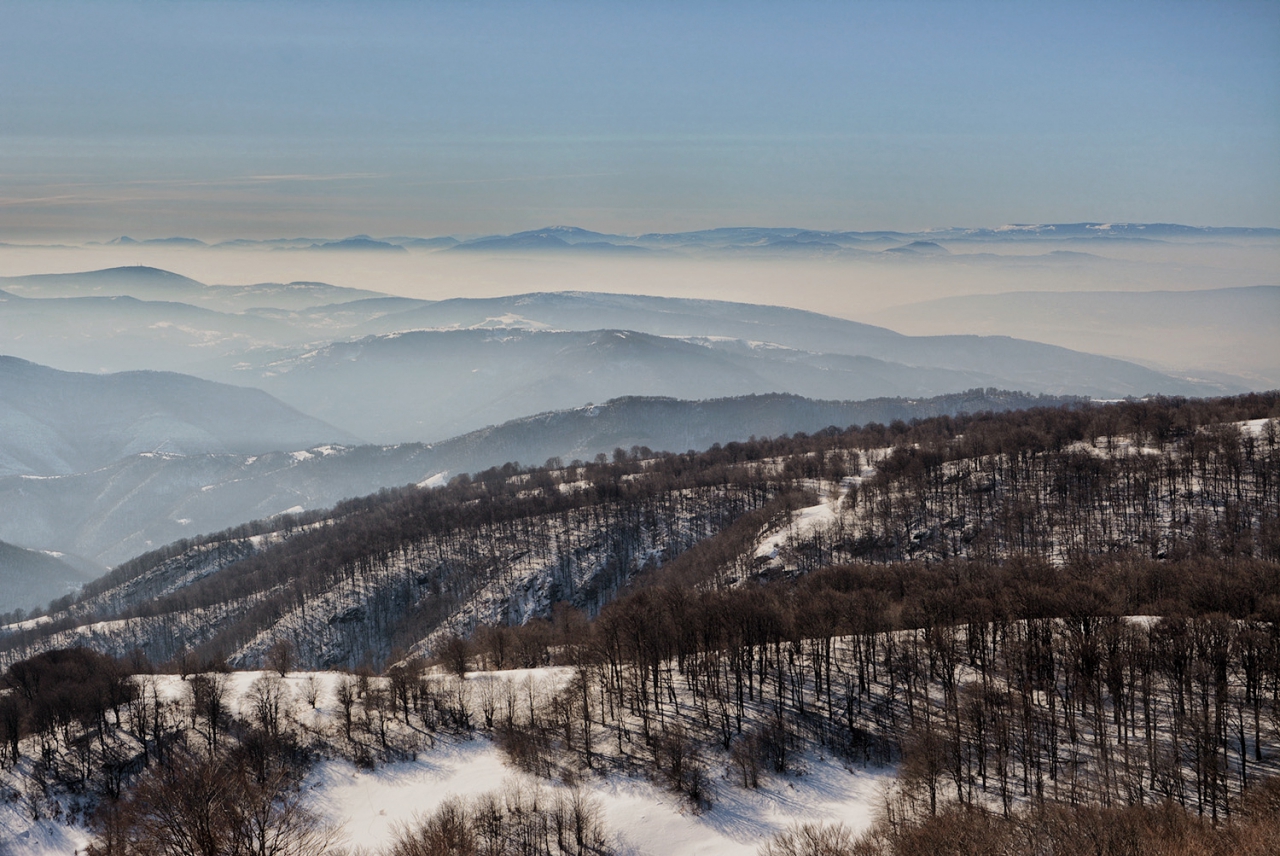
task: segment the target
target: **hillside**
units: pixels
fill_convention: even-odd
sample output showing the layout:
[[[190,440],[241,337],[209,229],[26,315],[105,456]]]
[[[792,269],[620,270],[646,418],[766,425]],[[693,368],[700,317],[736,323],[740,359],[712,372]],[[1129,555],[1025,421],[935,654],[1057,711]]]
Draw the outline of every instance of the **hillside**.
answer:
[[[0,536],[26,545],[73,552],[110,566],[169,542],[286,512],[319,509],[384,488],[423,483],[438,484],[459,474],[475,472],[509,462],[536,464],[551,458],[592,460],[597,454],[638,446],[660,451],[686,451],[725,442],[864,424],[951,414],[1066,404],[1072,401],[974,389],[967,393],[920,400],[888,399],[853,402],[815,401],[794,396],[772,395],[705,401],[631,398],[522,418],[436,443],[387,446],[323,446],[255,454],[137,454],[82,472],[52,477],[0,476],[0,505],[10,510],[0,521]]]
[[[60,555],[28,550],[0,540],[0,614],[17,609],[27,610],[41,607],[56,599],[76,593],[83,584],[101,574],[104,569],[96,569],[87,563]]]
[[[351,442],[355,437],[297,411],[259,390],[239,388],[169,372],[146,371],[100,375],[64,372],[11,357],[0,356],[0,474],[43,476],[91,471],[133,454],[198,454],[214,452],[252,453],[306,447],[327,442]]]
[[[480,327],[586,331],[597,330],[628,330],[666,337],[765,343],[809,354],[859,356],[916,367],[932,367],[975,372],[1002,379],[997,385],[1036,392],[1079,391],[1074,394],[1092,394],[1084,388],[1169,383],[1137,371],[1132,366],[1019,339],[971,336],[906,336],[889,329],[797,309],[720,301],[575,292],[525,294],[489,299],[459,298],[444,300],[376,318],[359,329],[365,333],[388,333],[418,329],[466,329]]]
[[[782,392],[818,399],[845,400],[885,397],[931,397],[981,386],[1060,395],[1110,396],[1193,393],[1203,387],[1119,361],[1017,341],[969,337],[923,340],[902,346],[901,362],[875,357],[803,350],[759,342],[706,336],[679,338],[615,329],[576,331],[512,328],[421,330],[372,336],[320,347],[252,351],[221,361],[222,368],[205,374],[236,384],[258,386],[291,405],[376,442],[391,443],[454,435],[548,409],[566,409],[625,395],[699,399]]]
[[[314,282],[264,283],[240,286],[208,285],[173,272],[146,266],[126,266],[99,270],[59,274],[40,274],[0,278],[0,289],[22,297],[53,298],[130,296],[141,300],[190,303],[215,310],[237,312],[258,307],[298,309],[310,306],[383,296],[375,292]]]
[[[0,292],[0,352],[67,371],[109,372],[153,368],[184,372],[201,366],[213,357],[237,353],[248,348],[310,341],[316,335],[308,329],[294,329],[261,314],[233,314],[173,301],[143,300],[127,296],[28,298]]]
[[[42,629],[12,633],[0,643],[8,657],[83,641],[117,654],[138,645],[154,660],[168,660],[187,648],[247,665],[257,663],[275,640],[287,638],[303,662],[316,666],[385,662],[393,650],[433,649],[443,632],[468,632],[481,624],[523,624],[561,600],[594,615],[644,568],[668,564],[686,552],[700,558],[697,580],[726,585],[750,575],[769,579],[851,561],[994,561],[1021,554],[1056,563],[1088,562],[1091,556],[1121,553],[1158,560],[1204,555],[1280,558],[1274,488],[1280,476],[1274,395],[1211,402],[1160,401],[936,419],[729,445],[703,453],[647,455],[643,449],[580,466],[528,469],[505,465],[433,491],[410,487],[344,503],[333,510],[288,517],[177,545],[120,566]],[[1254,419],[1247,430],[1222,424]]]
[[[169,547],[124,565],[52,614],[0,628],[5,694],[0,696],[0,783],[21,799],[0,804],[0,830],[54,850],[126,835],[154,842],[208,827],[210,840],[237,847],[263,830],[313,856],[353,842],[387,856],[425,852],[443,840],[470,854],[484,843],[562,856],[681,852],[784,853],[965,854],[975,841],[998,852],[1097,853],[1099,841],[1126,840],[1136,852],[1207,852],[1262,856],[1273,850],[1280,787],[1276,714],[1280,450],[1280,400],[1274,394],[1208,401],[1165,399],[932,419],[722,446],[683,455],[618,454],[613,461],[547,469],[496,468],[436,490],[405,489]],[[230,822],[201,827],[210,806]]]

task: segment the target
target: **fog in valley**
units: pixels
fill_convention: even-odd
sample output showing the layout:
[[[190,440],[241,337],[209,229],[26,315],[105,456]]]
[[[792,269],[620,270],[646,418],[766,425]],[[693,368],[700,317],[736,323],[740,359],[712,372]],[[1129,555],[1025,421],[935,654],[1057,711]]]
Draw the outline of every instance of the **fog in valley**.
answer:
[[[0,606],[35,606],[138,552],[249,520],[320,508],[391,485],[436,484],[495,465],[592,458],[620,447],[671,451],[875,420],[1147,395],[1206,396],[1269,389],[1280,383],[1280,288],[1266,284],[1280,249],[1274,230],[1078,225],[870,233],[736,228],[664,235],[618,236],[565,227],[481,238],[243,239],[211,246],[191,239],[114,239],[111,243],[0,248],[0,499],[12,509],[0,523],[15,581]],[[77,565],[34,586],[18,570],[18,549],[47,551]]]
[[[151,265],[210,284],[313,281],[423,300],[498,296],[547,291],[584,291],[711,299],[786,306],[883,326],[910,335],[980,334],[1014,336],[1137,361],[1161,370],[1192,374],[1235,376],[1251,387],[1280,384],[1280,347],[1268,328],[1280,318],[1280,301],[1274,291],[1257,293],[1238,305],[1216,306],[1213,325],[1204,325],[1204,306],[1219,303],[1211,295],[1154,311],[1138,298],[1101,305],[1086,292],[1182,292],[1277,285],[1280,280],[1280,237],[1137,240],[1067,239],[988,242],[936,240],[946,254],[885,254],[883,250],[911,242],[887,240],[852,258],[811,250],[792,253],[749,247],[654,251],[626,255],[508,252],[471,254],[414,248],[403,252],[176,247],[163,245],[0,247],[0,276],[82,271],[129,265]],[[1030,291],[1053,295],[1033,301],[935,301]],[[1225,325],[1238,318],[1243,325],[1225,336]]]

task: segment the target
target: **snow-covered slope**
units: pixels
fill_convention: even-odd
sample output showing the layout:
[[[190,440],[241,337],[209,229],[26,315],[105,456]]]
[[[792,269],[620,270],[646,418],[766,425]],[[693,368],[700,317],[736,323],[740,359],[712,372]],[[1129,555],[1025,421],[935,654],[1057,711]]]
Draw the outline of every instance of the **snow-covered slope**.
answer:
[[[826,755],[807,753],[799,760],[797,773],[766,780],[758,790],[744,790],[724,781],[716,782],[718,800],[707,810],[694,813],[683,799],[637,776],[588,777],[580,781],[579,792],[598,802],[605,827],[621,853],[642,856],[756,856],[762,843],[795,823],[841,823],[857,833],[869,827],[896,772],[892,768],[858,767]],[[563,784],[539,781],[506,765],[499,751],[490,740],[482,739],[444,743],[417,761],[395,763],[373,771],[361,770],[345,760],[321,763],[309,781],[309,805],[338,823],[349,840],[376,849],[391,845],[398,827],[431,813],[452,796],[468,797],[520,788],[553,792],[567,789]]]
[[[576,779],[576,792],[597,804],[608,839],[618,852],[630,856],[754,856],[764,841],[796,822],[840,822],[856,832],[868,827],[897,771],[890,767],[858,766],[812,749],[800,754],[791,773],[766,776],[757,790],[736,786],[725,772],[713,781],[715,797],[710,806],[695,812],[685,799],[634,773],[587,774]],[[571,789],[563,782],[536,778],[515,768],[487,735],[439,735],[417,752],[417,758],[367,768],[337,757],[319,761],[304,781],[303,805],[334,827],[343,844],[374,854],[386,852],[399,832],[452,798],[469,798],[493,792],[538,791],[551,797]],[[0,853],[4,856],[66,856],[93,841],[76,806],[92,804],[89,797],[53,792],[46,808],[57,805],[58,814],[35,822],[20,801],[0,801]],[[340,732],[341,715],[336,696],[338,683],[350,677],[334,672],[293,672],[284,679],[286,711],[313,732]],[[466,677],[475,698],[486,683],[535,687],[538,694],[547,694],[567,683],[566,669],[547,668],[471,674]],[[238,715],[252,717],[250,691],[263,672],[236,672],[225,677],[227,707]],[[189,700],[190,686],[176,675],[141,677],[167,703],[180,706]],[[26,762],[0,773],[0,782],[20,793],[26,789],[31,766]],[[715,768],[727,768],[727,758],[709,758]],[[304,697],[315,692],[317,705],[310,709]]]

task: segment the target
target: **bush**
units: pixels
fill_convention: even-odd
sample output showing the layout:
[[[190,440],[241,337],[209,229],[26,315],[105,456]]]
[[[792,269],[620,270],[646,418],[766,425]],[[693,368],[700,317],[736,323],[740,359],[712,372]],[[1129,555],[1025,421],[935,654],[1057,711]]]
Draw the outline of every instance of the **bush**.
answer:
[[[574,788],[549,796],[539,788],[524,788],[511,783],[504,791],[487,793],[469,800],[454,798],[447,800],[432,814],[400,829],[388,856],[476,856],[480,854],[503,854],[507,856],[610,856],[614,853],[601,820],[599,804]]]
[[[774,837],[760,849],[760,856],[854,856],[862,851],[857,850],[855,840],[851,832],[841,824],[827,825],[810,823],[795,825]]]

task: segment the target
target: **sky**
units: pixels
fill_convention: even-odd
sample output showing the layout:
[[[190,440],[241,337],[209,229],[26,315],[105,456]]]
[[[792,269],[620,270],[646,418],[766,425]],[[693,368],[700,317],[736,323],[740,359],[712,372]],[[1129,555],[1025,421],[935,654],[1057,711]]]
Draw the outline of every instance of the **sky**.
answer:
[[[563,223],[628,234],[737,225],[906,230],[1035,222],[1149,222],[1280,227],[1280,2],[1105,2],[577,3],[569,2],[0,2],[0,243],[189,235],[211,241],[235,237],[489,234]]]

